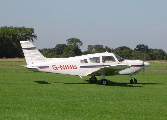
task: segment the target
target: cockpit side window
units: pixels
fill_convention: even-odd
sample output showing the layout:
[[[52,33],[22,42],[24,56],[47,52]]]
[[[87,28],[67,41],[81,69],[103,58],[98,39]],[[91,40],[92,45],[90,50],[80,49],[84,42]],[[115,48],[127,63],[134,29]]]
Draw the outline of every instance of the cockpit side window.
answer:
[[[80,60],[80,63],[88,63],[87,59],[82,59],[84,60]]]
[[[91,57],[93,58],[89,58],[91,63],[100,63],[100,57]]]
[[[110,63],[115,62],[115,58],[112,56],[102,56],[102,62],[105,63]]]

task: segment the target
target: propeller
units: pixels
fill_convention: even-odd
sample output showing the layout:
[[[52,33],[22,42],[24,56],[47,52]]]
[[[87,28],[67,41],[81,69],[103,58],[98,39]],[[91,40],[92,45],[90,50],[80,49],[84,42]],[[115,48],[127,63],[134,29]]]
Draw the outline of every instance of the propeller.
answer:
[[[146,59],[146,47],[144,51],[143,63],[143,67],[142,71],[145,72],[145,64],[144,63]]]
[[[150,63],[146,62],[145,63],[146,57],[146,48],[144,52],[143,65],[143,73],[145,71],[145,67],[150,66]]]

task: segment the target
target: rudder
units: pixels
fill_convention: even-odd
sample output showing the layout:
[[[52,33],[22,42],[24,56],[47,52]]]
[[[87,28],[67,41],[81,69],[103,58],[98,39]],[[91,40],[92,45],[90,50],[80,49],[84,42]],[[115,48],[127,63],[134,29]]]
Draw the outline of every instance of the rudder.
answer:
[[[27,65],[41,62],[45,62],[46,60],[46,59],[37,49],[30,41],[20,41],[21,46],[26,60]]]

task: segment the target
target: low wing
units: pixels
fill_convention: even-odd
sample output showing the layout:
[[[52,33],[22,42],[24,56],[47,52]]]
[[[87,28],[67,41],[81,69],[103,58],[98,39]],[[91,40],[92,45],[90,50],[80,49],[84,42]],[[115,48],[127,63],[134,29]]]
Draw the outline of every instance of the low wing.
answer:
[[[105,66],[96,71],[95,71],[88,75],[89,76],[94,76],[107,75],[114,75],[118,73],[118,71],[131,67],[129,65],[119,64],[115,65],[111,65]]]

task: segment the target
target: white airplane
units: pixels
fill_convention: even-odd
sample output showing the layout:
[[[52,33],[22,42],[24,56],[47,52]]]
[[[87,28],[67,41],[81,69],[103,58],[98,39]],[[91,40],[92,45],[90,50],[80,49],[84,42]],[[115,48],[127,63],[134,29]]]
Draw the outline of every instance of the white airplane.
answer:
[[[136,79],[132,77],[132,75],[137,73],[142,70],[142,68],[151,65],[147,62],[146,62],[139,60],[126,60],[119,56],[113,53],[107,53],[109,52],[102,53],[98,53],[85,55],[72,57],[66,58],[47,58],[42,55],[31,42],[27,41],[20,41],[24,55],[26,60],[27,66],[25,66],[28,70],[46,72],[62,74],[77,75],[81,77],[82,78],[81,76],[91,76],[90,81],[90,83],[96,83],[98,79],[94,76],[101,76],[101,82],[104,86],[108,84],[108,82],[105,78],[105,76],[118,75],[130,75],[131,78],[130,83],[133,84],[137,84],[137,80]]]

